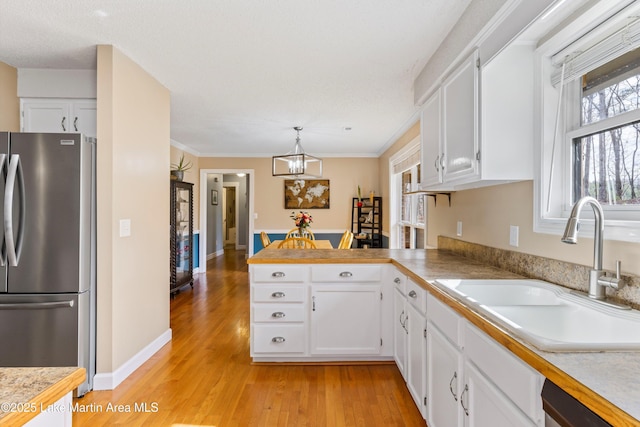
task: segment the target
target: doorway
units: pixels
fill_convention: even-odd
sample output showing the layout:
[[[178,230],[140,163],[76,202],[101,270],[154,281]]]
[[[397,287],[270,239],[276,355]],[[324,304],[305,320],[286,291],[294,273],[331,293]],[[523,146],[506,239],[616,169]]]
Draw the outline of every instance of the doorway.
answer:
[[[226,237],[225,229],[222,222],[223,212],[228,213],[228,208],[223,206],[227,199],[224,195],[225,187],[230,186],[235,188],[235,210],[236,214],[235,221],[237,248],[246,248],[246,256],[251,256],[254,251],[254,201],[255,171],[251,169],[200,169],[200,210],[199,265],[206,265],[209,256],[214,257],[224,254],[224,241]],[[239,191],[233,182],[223,183],[223,176],[228,175],[242,176],[244,174],[242,180],[246,180],[246,187],[242,186],[242,192],[246,200],[239,207]],[[212,191],[220,193],[220,204],[212,203],[210,195]],[[242,237],[238,231],[241,227],[244,231]]]

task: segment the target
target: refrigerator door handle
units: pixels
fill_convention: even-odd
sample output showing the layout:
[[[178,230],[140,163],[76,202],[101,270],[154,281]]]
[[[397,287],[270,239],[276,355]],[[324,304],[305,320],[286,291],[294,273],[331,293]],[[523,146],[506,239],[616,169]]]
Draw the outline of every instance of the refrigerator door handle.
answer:
[[[0,254],[0,265],[1,267],[5,267],[7,259],[6,250],[6,246],[5,237],[3,233],[2,242],[2,248]],[[8,156],[4,153],[0,153],[0,173],[4,176],[5,176],[4,172],[5,168],[5,164],[7,157]]]
[[[17,266],[20,258],[24,234],[25,212],[25,196],[24,179],[19,155],[15,154],[10,157],[5,190],[4,211],[4,225],[5,243],[7,254],[8,266]],[[18,188],[20,200],[20,218],[18,226],[18,236],[14,242],[13,225],[13,199],[16,177],[18,182]]]
[[[74,300],[67,300],[69,301],[47,302],[25,303],[0,303],[0,310],[4,310],[43,309],[68,308],[72,308],[74,305]]]

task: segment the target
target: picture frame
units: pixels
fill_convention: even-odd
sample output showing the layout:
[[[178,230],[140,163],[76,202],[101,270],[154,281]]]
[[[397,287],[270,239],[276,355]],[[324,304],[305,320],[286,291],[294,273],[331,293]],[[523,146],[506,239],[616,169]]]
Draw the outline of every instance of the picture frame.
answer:
[[[211,204],[214,205],[218,205],[218,191],[216,190],[211,190]]]
[[[285,209],[330,209],[330,181],[327,179],[314,180],[300,179],[294,180],[284,180],[284,205]]]

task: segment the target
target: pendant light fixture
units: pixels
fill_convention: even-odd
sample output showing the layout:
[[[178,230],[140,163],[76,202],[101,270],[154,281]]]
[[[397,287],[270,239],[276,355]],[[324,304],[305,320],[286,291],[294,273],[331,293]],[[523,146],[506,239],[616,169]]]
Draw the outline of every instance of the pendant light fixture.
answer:
[[[272,176],[277,176],[291,178],[318,178],[322,177],[322,160],[318,158],[305,153],[300,143],[300,131],[304,128],[300,127],[293,127],[297,134],[294,149],[287,154],[274,156],[272,158]]]

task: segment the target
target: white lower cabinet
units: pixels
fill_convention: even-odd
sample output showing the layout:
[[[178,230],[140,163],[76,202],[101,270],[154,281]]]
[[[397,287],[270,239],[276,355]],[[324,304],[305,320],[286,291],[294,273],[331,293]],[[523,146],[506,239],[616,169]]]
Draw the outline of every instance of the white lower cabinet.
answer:
[[[428,349],[427,376],[428,380],[427,393],[429,405],[428,418],[430,427],[483,427],[544,426],[544,414],[540,395],[545,378],[436,298],[429,294],[427,300],[428,325],[427,330]]]
[[[381,335],[381,290],[379,285],[355,284],[357,285],[313,285],[311,289],[311,355],[334,354],[379,354],[382,346]]]
[[[406,317],[405,322],[408,333],[407,358],[407,385],[410,392],[424,419],[426,419],[426,409],[427,405],[426,390],[426,369],[427,353],[426,330],[426,291],[409,279],[407,286],[407,292]]]
[[[333,264],[309,265],[265,264],[250,266],[251,301],[250,325],[251,329],[251,355],[254,361],[278,362],[295,361],[334,361],[393,360],[393,328],[391,322],[393,311],[393,282],[389,279],[393,267],[385,265],[365,264]]]
[[[407,317],[406,308],[406,297],[397,286],[394,290],[394,348],[394,360],[404,379],[407,380],[407,356],[408,334],[406,321]]]
[[[427,330],[427,345],[429,349],[427,360],[427,375],[429,379],[427,392],[428,406],[428,418],[430,427],[458,427],[463,425],[463,409],[460,402],[462,379],[463,359],[461,351],[448,340],[432,323],[428,321]]]

